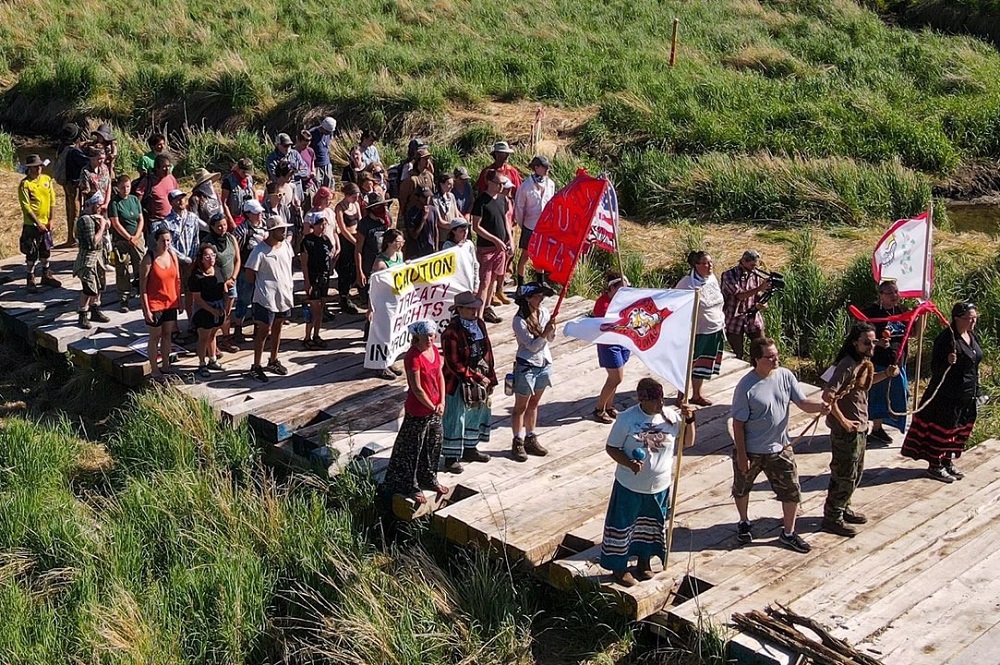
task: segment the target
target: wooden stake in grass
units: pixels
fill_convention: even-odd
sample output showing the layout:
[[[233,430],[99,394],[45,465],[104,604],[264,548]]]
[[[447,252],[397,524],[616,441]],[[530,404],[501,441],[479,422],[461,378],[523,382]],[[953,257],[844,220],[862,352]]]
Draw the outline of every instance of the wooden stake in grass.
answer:
[[[679,23],[679,18],[675,18],[673,23],[670,58],[669,61],[669,66],[673,68],[676,62],[677,46]]]

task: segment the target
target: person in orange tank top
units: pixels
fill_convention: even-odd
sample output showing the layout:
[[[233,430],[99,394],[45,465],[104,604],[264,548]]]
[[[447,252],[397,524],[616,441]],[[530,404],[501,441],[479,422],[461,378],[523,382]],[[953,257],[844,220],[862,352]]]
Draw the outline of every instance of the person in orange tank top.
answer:
[[[170,250],[172,238],[169,229],[160,226],[154,234],[154,246],[151,252],[146,254],[140,266],[140,299],[145,322],[149,333],[146,353],[151,367],[151,378],[155,381],[163,381],[162,371],[170,371],[171,335],[176,326],[178,310],[180,306],[180,271],[177,259]],[[157,364],[157,352],[161,356]]]

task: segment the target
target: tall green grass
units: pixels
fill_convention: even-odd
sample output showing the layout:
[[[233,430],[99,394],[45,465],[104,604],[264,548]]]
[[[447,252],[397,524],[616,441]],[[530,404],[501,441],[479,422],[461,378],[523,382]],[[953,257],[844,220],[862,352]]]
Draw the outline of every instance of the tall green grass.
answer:
[[[532,662],[532,649],[548,644],[577,658],[628,641],[629,626],[619,623],[594,625],[595,609],[575,600],[553,602],[535,580],[480,552],[452,556],[445,550],[430,555],[419,534],[390,537],[377,517],[375,486],[365,474],[351,471],[332,483],[297,477],[278,479],[264,466],[246,429],[231,430],[217,423],[210,410],[171,390],[155,389],[132,396],[114,420],[106,448],[78,438],[68,419],[57,419],[45,424],[22,418],[0,420],[0,593],[0,662],[42,664],[70,662],[143,663],[495,663]],[[548,611],[559,612],[572,645],[544,638],[545,631],[555,624]]]
[[[154,13],[135,0],[119,0],[101,9],[87,0],[78,12],[55,11],[53,0],[32,0],[0,6],[0,50],[15,82],[0,102],[0,121],[36,132],[54,128],[67,117],[100,116],[140,135],[165,123],[223,130],[294,129],[328,113],[338,116],[342,128],[376,128],[388,141],[404,143],[411,135],[435,136],[464,158],[497,136],[490,123],[474,124],[454,135],[446,116],[452,106],[475,106],[485,100],[577,107],[594,104],[598,111],[574,141],[577,152],[609,168],[623,181],[622,202],[628,212],[721,218],[860,223],[905,208],[928,191],[923,174],[948,174],[965,161],[996,155],[1000,133],[1000,54],[975,39],[901,29],[851,2],[705,0],[615,1],[592,6],[541,0],[529,11],[501,12],[498,7],[435,2],[234,0],[223,7],[207,0],[163,0]],[[668,67],[672,18],[681,19],[681,49],[676,67]],[[237,150],[196,145],[191,154],[218,163]],[[989,13],[994,5],[968,1],[960,6]],[[942,3],[916,2],[914,6],[940,7]],[[182,166],[182,173],[210,162]]]
[[[0,130],[0,166],[8,168],[13,168],[16,161],[16,152],[11,135]]]

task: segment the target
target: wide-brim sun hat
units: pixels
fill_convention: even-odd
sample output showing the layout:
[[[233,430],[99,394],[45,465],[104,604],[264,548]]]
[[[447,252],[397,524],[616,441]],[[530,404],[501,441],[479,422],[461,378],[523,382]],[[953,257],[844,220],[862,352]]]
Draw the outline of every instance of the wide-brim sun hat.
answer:
[[[514,151],[506,141],[499,141],[494,144],[491,154],[499,153],[512,154]]]
[[[292,226],[280,215],[272,215],[265,221],[265,227],[267,231],[275,230]]]
[[[209,181],[216,182],[221,178],[221,174],[217,172],[211,172],[204,168],[200,168],[195,171],[194,176],[195,179],[194,184],[194,188]]]

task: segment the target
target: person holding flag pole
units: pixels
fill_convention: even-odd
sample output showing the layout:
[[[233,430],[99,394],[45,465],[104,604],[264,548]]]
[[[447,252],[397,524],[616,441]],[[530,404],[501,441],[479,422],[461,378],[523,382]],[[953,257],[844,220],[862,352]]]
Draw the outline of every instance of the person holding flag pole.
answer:
[[[663,409],[663,386],[653,379],[642,379],[637,388],[638,405],[621,412],[612,427],[606,446],[607,453],[618,465],[606,519],[600,565],[612,571],[615,581],[626,586],[651,578],[650,559],[658,555],[666,568],[674,523],[667,520],[676,505],[682,449],[693,445],[695,438],[695,415],[683,398],[674,410]],[[698,307],[699,291],[619,288],[604,318],[590,317],[568,322],[564,334],[594,343],[605,344],[617,343],[628,349],[650,369],[675,387],[683,386],[683,396],[690,392]],[[634,574],[627,569],[631,556],[639,559]]]
[[[606,444],[606,452],[618,464],[606,518],[601,551],[601,566],[611,571],[616,582],[625,586],[653,578],[650,562],[652,556],[660,556],[664,570],[667,566],[672,538],[675,511],[670,508],[676,505],[683,449],[694,446],[696,433],[695,416],[689,405],[683,401],[678,404],[677,412],[664,410],[662,385],[653,379],[645,378],[639,381],[636,391],[639,404],[623,412],[615,422]],[[684,395],[690,392],[698,295],[695,293]],[[629,558],[634,555],[638,558],[634,576],[626,570]]]

